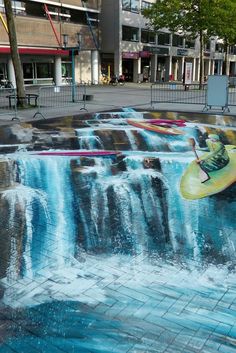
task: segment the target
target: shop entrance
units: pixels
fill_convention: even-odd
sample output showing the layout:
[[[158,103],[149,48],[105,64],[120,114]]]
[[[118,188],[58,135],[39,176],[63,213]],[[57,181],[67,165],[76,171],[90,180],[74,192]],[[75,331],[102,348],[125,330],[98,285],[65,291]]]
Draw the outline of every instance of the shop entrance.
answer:
[[[134,63],[133,59],[123,59],[122,64],[122,72],[125,77],[125,81],[129,82],[133,82],[133,77]]]

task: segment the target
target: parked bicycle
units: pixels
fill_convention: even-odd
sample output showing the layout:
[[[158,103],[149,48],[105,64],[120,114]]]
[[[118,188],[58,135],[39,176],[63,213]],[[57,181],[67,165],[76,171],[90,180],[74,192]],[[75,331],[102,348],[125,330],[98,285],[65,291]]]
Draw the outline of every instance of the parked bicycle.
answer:
[[[12,83],[12,82],[5,78],[1,79],[0,80],[0,89],[8,89],[8,90],[11,94],[14,90],[14,87]]]
[[[125,79],[124,75],[120,75],[120,76],[115,75],[113,76],[112,77],[109,83],[113,85],[114,86],[121,85],[122,87],[125,83]]]

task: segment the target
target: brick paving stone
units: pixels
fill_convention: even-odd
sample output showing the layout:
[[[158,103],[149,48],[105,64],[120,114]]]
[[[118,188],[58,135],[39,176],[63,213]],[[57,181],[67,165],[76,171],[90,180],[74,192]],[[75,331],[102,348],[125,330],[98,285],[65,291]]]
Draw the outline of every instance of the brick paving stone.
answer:
[[[222,323],[219,323],[215,330],[216,333],[219,334],[226,335],[230,335],[231,330],[232,332],[232,327],[233,326]]]
[[[164,329],[167,327],[170,330],[174,332],[179,333],[182,329],[181,325],[175,323],[171,321],[153,314],[149,314],[145,319],[145,321],[152,323],[156,325],[161,328],[165,328]]]
[[[172,345],[175,347],[183,347],[187,345],[191,339],[195,334],[195,332],[189,329],[184,329],[179,333],[177,334],[173,341]]]
[[[177,299],[180,298],[181,294],[182,293],[179,293],[173,289],[166,287],[162,285],[160,286],[154,285],[153,287],[152,285],[152,290],[155,290],[162,295],[169,296],[171,298]]]
[[[110,306],[108,306],[107,310],[105,312],[106,316],[110,317],[112,317],[110,318],[119,316],[120,313],[124,310],[125,310],[125,309],[127,305],[123,303],[117,301],[114,305]],[[97,309],[96,310],[97,312]]]
[[[195,349],[201,351],[205,344],[208,339],[209,335],[210,334],[206,334],[204,338],[204,336],[203,334],[199,332],[200,330],[196,333],[196,336],[191,338],[189,342],[186,346],[187,350],[190,347]],[[199,334],[199,338],[198,336]]]
[[[116,317],[126,317],[133,316],[137,309],[138,309],[144,304],[141,302],[136,300],[132,300],[131,303],[130,303],[123,308],[117,315]]]
[[[133,299],[135,299],[143,303],[147,302],[147,301],[151,298],[143,293],[140,293],[135,290],[136,289],[131,289],[124,286],[121,286],[119,289],[119,293],[120,293],[124,294]]]
[[[236,344],[233,348],[233,346],[225,345],[221,345],[218,351],[222,353],[235,353],[236,351]]]
[[[170,309],[171,313],[175,314],[176,315],[180,315],[185,308],[187,308],[187,303],[180,298],[181,299],[179,299],[172,305]]]
[[[112,298],[116,300],[121,303],[125,304],[125,305],[129,304],[131,299],[130,298],[130,297],[122,293],[119,292],[121,291],[115,290],[109,286],[105,289],[107,295]]]
[[[101,314],[105,313],[108,309],[109,311],[110,306],[102,302],[103,303],[99,303],[96,307],[96,312],[100,314]]]
[[[145,319],[146,316],[152,313],[154,309],[155,309],[160,302],[155,300],[153,300],[149,302],[144,304],[135,311],[133,315],[135,318],[144,319]]]
[[[197,313],[203,317],[209,318],[210,316],[211,320],[213,320],[218,323],[222,322],[223,323],[228,324],[233,326],[236,320],[236,318],[229,314],[225,314],[224,312],[208,311],[210,310],[202,309],[200,308]]]
[[[113,348],[111,352],[114,353],[128,353],[130,350],[131,349],[133,348],[133,345],[126,343],[128,344],[120,343],[114,347]]]
[[[168,346],[171,345],[174,340],[178,334],[168,330],[165,330],[159,337],[158,342],[161,342],[161,344],[166,343]]]
[[[200,327],[201,324],[194,320],[194,317],[193,317],[187,313],[183,311],[183,315],[179,316],[168,312],[162,317],[164,318],[172,322],[173,322],[181,327],[181,329],[185,328],[186,329],[190,329],[193,331],[198,331]]]
[[[156,348],[148,347],[145,345],[141,345],[141,344],[139,345],[135,345],[127,352],[130,353],[163,353],[165,350],[167,346],[167,344],[161,344],[155,347]]]

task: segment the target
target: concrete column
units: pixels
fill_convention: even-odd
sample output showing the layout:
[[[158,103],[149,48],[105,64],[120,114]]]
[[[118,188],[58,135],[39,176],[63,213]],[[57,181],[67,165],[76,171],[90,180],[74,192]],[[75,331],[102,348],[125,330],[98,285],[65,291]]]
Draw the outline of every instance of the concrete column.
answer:
[[[11,81],[15,89],[16,87],[16,82],[14,68],[13,63],[11,58],[9,58],[8,61],[7,65],[8,77],[9,81]]]
[[[193,62],[192,73],[192,81],[195,82],[196,74],[196,58],[193,58]]]
[[[183,82],[184,75],[185,63],[185,57],[182,57],[181,60],[181,81]]]
[[[196,81],[198,81],[199,83],[200,79],[200,58],[197,59],[196,72]]]
[[[211,61],[209,58],[208,63],[208,75],[211,75]]]
[[[115,51],[114,58],[114,74],[121,75],[122,73],[122,54],[119,50]]]
[[[56,56],[55,58],[54,65],[54,69],[55,75],[54,79],[55,83],[56,86],[60,86],[62,83],[62,75],[61,62],[61,58],[60,56]]]
[[[177,69],[177,79],[178,81],[182,81],[182,74],[183,76],[182,69],[182,58],[178,58],[177,61],[178,68]]]
[[[151,82],[155,82],[156,81],[157,69],[157,54],[155,54],[151,56],[151,70],[150,74],[151,74],[150,78]]]
[[[98,51],[96,50],[92,50],[91,53],[91,79],[92,83],[97,84],[99,80],[99,58]]]
[[[211,61],[211,75],[214,75],[215,61],[213,58]]]
[[[219,74],[222,75],[223,71],[223,60],[219,60],[218,67]]]
[[[170,75],[172,74],[172,57],[171,55],[167,58],[166,63],[166,74],[165,81],[167,81],[167,83],[170,79]]]
[[[138,82],[139,75],[141,72],[141,58],[134,60],[133,73],[133,80],[134,82]]]

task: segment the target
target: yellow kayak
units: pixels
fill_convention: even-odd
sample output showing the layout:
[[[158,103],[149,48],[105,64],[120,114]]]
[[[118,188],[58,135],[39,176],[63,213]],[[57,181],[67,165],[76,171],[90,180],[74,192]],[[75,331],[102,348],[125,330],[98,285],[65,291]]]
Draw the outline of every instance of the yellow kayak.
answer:
[[[221,169],[217,171],[209,172],[210,179],[202,184],[200,180],[199,175],[200,168],[196,161],[191,162],[182,177],[180,183],[180,192],[183,198],[190,200],[200,199],[220,192],[224,190],[236,181],[236,146],[232,145],[226,145],[226,149],[227,149],[230,160],[226,166]],[[206,152],[200,159],[208,154]]]

